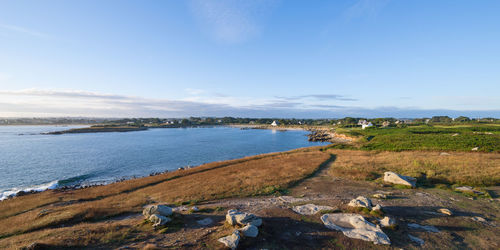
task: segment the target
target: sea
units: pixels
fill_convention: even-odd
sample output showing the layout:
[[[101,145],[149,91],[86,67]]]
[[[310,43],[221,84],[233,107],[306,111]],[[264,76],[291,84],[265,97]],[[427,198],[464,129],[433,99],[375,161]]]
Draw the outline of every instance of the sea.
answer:
[[[146,176],[150,174],[176,170],[180,168],[193,167],[210,162],[234,159],[266,153],[284,151],[304,147],[326,145],[321,142],[308,142],[307,131],[297,130],[284,131],[261,129],[243,129],[231,127],[171,128],[155,128],[144,131],[49,135],[43,133],[65,130],[83,126],[0,126],[0,200],[6,199],[20,192],[40,191],[68,186],[72,187],[111,183],[120,180]]]

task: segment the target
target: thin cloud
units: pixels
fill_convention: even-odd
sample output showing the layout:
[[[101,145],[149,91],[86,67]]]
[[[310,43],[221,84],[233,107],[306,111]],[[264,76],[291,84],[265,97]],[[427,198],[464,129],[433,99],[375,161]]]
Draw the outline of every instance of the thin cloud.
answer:
[[[333,94],[311,94],[309,95],[294,96],[288,97],[280,96],[276,96],[277,99],[292,101],[296,100],[307,99],[326,100],[330,100],[349,101],[357,101],[357,99],[352,98],[341,95]]]
[[[358,18],[367,17],[372,18],[376,17],[383,8],[388,4],[389,4],[390,0],[358,0],[358,1],[346,10],[343,15],[345,19],[350,20]]]
[[[281,100],[259,100],[243,105],[210,102],[143,98],[130,96],[106,94],[82,91],[63,91],[30,89],[15,91],[0,91],[0,117],[52,117],[56,116],[113,117],[176,117],[199,116],[223,116],[256,117],[310,118],[339,118],[348,116],[361,117],[395,117],[399,118],[426,117],[437,115],[448,115],[454,117],[461,115],[473,117],[500,117],[500,110],[451,110],[443,109],[437,110],[421,109],[414,107],[401,108],[388,106],[388,107],[365,108],[350,106],[342,106],[323,104],[309,104],[302,102]]]
[[[190,8],[193,15],[201,28],[216,40],[226,43],[237,43],[245,41],[257,35],[261,32],[261,24],[262,20],[275,5],[277,1],[253,0],[192,0],[190,3]]]
[[[333,105],[315,104],[317,105],[310,105],[311,107],[318,108],[324,108],[329,109],[333,108],[337,109],[341,108],[345,108],[345,106]]]
[[[40,38],[49,38],[51,37],[47,34],[30,29],[24,27],[13,25],[4,24],[0,24],[0,29],[3,29],[12,32],[19,33],[23,34]]]

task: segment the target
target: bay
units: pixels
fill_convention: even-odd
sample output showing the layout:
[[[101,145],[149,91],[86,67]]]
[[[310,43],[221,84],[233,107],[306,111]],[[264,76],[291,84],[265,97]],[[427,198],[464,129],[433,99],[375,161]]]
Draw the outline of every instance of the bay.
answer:
[[[297,148],[326,144],[318,142],[309,142],[306,136],[308,132],[299,130],[282,131],[258,129],[242,129],[230,127],[221,127],[150,129],[146,131],[99,133],[44,135],[40,133],[69,129],[77,126],[0,126],[0,200],[21,190],[28,191],[84,184],[107,183],[123,178],[128,178],[146,176],[152,173],[175,170],[181,167],[200,165],[204,163],[240,158],[247,156],[273,152],[285,151]]]

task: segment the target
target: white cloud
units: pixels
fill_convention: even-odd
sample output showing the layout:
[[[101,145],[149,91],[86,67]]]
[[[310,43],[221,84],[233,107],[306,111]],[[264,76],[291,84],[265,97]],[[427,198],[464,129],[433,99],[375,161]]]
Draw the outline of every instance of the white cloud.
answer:
[[[472,110],[460,111],[442,109],[436,110],[414,108],[382,107],[369,108],[350,106],[339,106],[334,103],[316,102],[311,102],[303,99],[283,98],[258,99],[245,97],[235,97],[215,95],[197,96],[187,98],[182,100],[154,99],[130,96],[105,94],[85,91],[73,91],[27,89],[14,91],[0,91],[0,117],[35,117],[74,116],[97,117],[175,117],[198,116],[228,116],[251,117],[285,117],[308,118],[343,117],[347,116],[364,117],[419,117],[437,115],[448,115],[452,116],[465,115],[476,117],[483,117],[487,116],[500,117],[500,110],[496,109],[477,111]],[[339,99],[342,95],[306,95],[315,97]]]
[[[236,43],[245,41],[259,34],[261,31],[262,20],[276,4],[276,1],[256,0],[192,0],[190,3],[190,8],[193,15],[196,18],[199,25],[203,30],[211,35],[215,40],[226,43]]]

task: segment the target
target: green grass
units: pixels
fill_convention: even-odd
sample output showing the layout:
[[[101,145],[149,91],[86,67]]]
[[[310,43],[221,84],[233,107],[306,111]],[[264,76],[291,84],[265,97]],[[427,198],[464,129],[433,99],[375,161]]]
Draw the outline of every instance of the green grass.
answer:
[[[478,151],[485,152],[500,152],[500,126],[488,125],[454,126],[438,126],[422,125],[420,126],[413,126],[402,128],[370,128],[363,130],[358,128],[346,129],[347,128],[337,129],[337,132],[352,136],[361,137],[359,141],[359,148],[363,150],[404,151],[411,150],[432,150],[455,151],[471,151],[472,148],[479,147]],[[342,149],[339,145],[334,147]]]

